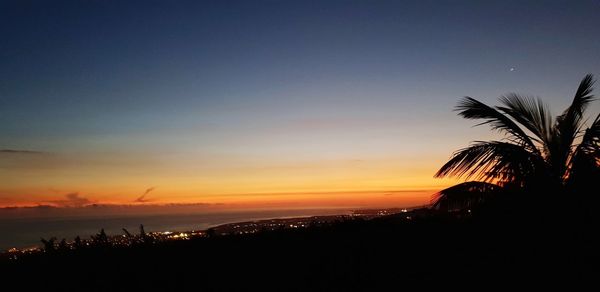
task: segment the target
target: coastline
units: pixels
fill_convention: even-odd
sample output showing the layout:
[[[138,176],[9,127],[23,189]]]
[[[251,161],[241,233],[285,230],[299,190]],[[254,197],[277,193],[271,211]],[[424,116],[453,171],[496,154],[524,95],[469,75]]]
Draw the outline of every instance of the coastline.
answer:
[[[358,218],[366,220],[378,217],[415,210],[424,206],[415,206],[406,208],[356,209],[310,209],[300,210],[310,213],[309,211],[327,213],[322,215],[297,215],[266,217],[237,220],[208,225],[204,228],[180,229],[167,228],[162,230],[151,230],[146,233],[157,241],[182,240],[186,240],[199,237],[206,237],[209,232],[213,232],[220,236],[242,234],[250,234],[267,230],[306,228],[311,226],[324,224],[332,222]],[[137,235],[137,229],[128,229],[122,227],[117,235],[111,232],[107,235],[112,244],[116,246],[126,246],[132,244],[133,240]],[[36,245],[31,245],[7,248],[0,251],[0,256],[36,253],[43,252],[43,246],[41,242]],[[75,249],[75,244],[74,240],[66,240],[66,243],[70,249]],[[91,245],[91,239],[86,238],[81,239],[86,244]],[[284,213],[291,210],[277,210],[278,213]],[[136,235],[130,235],[129,230],[136,233]],[[57,238],[56,243],[57,243],[63,238]],[[100,227],[94,231],[97,232],[103,227]],[[127,235],[123,232],[127,230]],[[153,216],[159,218],[162,216]],[[92,233],[90,236],[98,233]]]

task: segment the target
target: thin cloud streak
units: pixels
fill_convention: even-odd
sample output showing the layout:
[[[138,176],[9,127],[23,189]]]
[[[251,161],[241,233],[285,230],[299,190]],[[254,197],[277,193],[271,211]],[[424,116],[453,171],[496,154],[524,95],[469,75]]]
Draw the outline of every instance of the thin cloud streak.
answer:
[[[152,191],[157,187],[152,187],[150,188],[149,188],[139,197],[135,200],[133,201],[139,203],[144,203],[152,201],[151,199],[146,199],[145,197]]]
[[[0,149],[0,154],[21,154],[34,155],[47,154],[47,152],[39,151],[24,150],[8,149]]]

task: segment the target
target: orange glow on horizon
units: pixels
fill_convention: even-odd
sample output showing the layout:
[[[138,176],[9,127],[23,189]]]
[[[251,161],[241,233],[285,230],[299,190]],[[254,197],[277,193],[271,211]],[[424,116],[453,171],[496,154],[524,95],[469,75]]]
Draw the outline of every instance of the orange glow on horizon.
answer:
[[[320,192],[304,193],[274,193],[231,195],[214,195],[195,198],[184,198],[173,200],[155,200],[143,203],[108,199],[100,201],[89,199],[90,201],[80,206],[96,204],[142,206],[155,206],[175,204],[206,204],[220,207],[224,209],[249,208],[325,208],[364,207],[409,207],[427,205],[431,196],[439,189],[429,190],[373,191]],[[42,201],[16,201],[0,205],[0,207],[33,207],[43,205],[62,207],[79,207],[74,205],[62,205],[62,200],[44,200]]]
[[[455,183],[457,181],[436,179],[431,176],[447,155],[384,156],[359,159],[348,159],[284,158],[277,156],[262,159],[254,157],[226,157],[196,158],[180,154],[158,158],[145,154],[112,153],[103,154],[15,156],[5,157],[0,166],[0,174],[6,181],[0,188],[0,206],[31,206],[42,205],[75,206],[94,204],[185,204],[192,203],[225,204],[231,206],[323,207],[354,206],[402,207],[426,204],[432,194]],[[137,201],[144,191],[154,187],[141,201]]]

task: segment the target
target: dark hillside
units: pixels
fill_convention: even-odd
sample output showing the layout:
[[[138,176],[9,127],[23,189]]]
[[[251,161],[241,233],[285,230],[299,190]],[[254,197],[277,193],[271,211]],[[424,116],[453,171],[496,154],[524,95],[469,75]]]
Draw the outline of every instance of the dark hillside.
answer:
[[[484,284],[490,287],[511,287],[516,284],[551,286],[557,284],[582,285],[596,279],[599,271],[600,255],[598,241],[589,230],[558,225],[546,228],[535,226],[473,218],[469,216],[440,216],[428,215],[407,220],[405,215],[399,214],[371,220],[350,220],[307,229],[271,231],[248,235],[217,236],[187,241],[174,241],[151,246],[140,246],[128,248],[94,248],[71,251],[62,254],[30,256],[16,261],[2,263],[4,281],[26,286],[39,286],[44,289],[103,290],[120,290],[127,287],[137,290],[156,289],[170,291],[180,288],[191,288],[201,291],[240,291],[272,289],[282,291],[347,291],[351,290],[376,291],[390,286],[394,290],[409,286],[479,287]]]

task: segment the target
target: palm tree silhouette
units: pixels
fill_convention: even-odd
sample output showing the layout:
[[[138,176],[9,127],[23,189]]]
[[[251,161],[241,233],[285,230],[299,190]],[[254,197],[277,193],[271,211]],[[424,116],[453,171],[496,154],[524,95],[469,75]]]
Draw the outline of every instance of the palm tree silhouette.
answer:
[[[454,210],[469,208],[503,195],[519,193],[519,200],[538,204],[542,202],[559,201],[570,195],[578,195],[581,202],[592,197],[587,190],[600,180],[600,114],[589,125],[586,121],[585,109],[594,99],[592,93],[594,81],[592,74],[588,74],[582,80],[569,107],[560,115],[553,119],[548,108],[540,99],[512,93],[499,98],[500,106],[491,107],[471,97],[465,97],[458,103],[456,110],[463,118],[483,121],[479,125],[489,124],[492,129],[505,134],[504,139],[489,141],[476,141],[468,147],[456,151],[448,162],[440,168],[435,177],[454,177],[463,178],[468,181],[443,190],[433,196],[432,206],[439,209]]]

